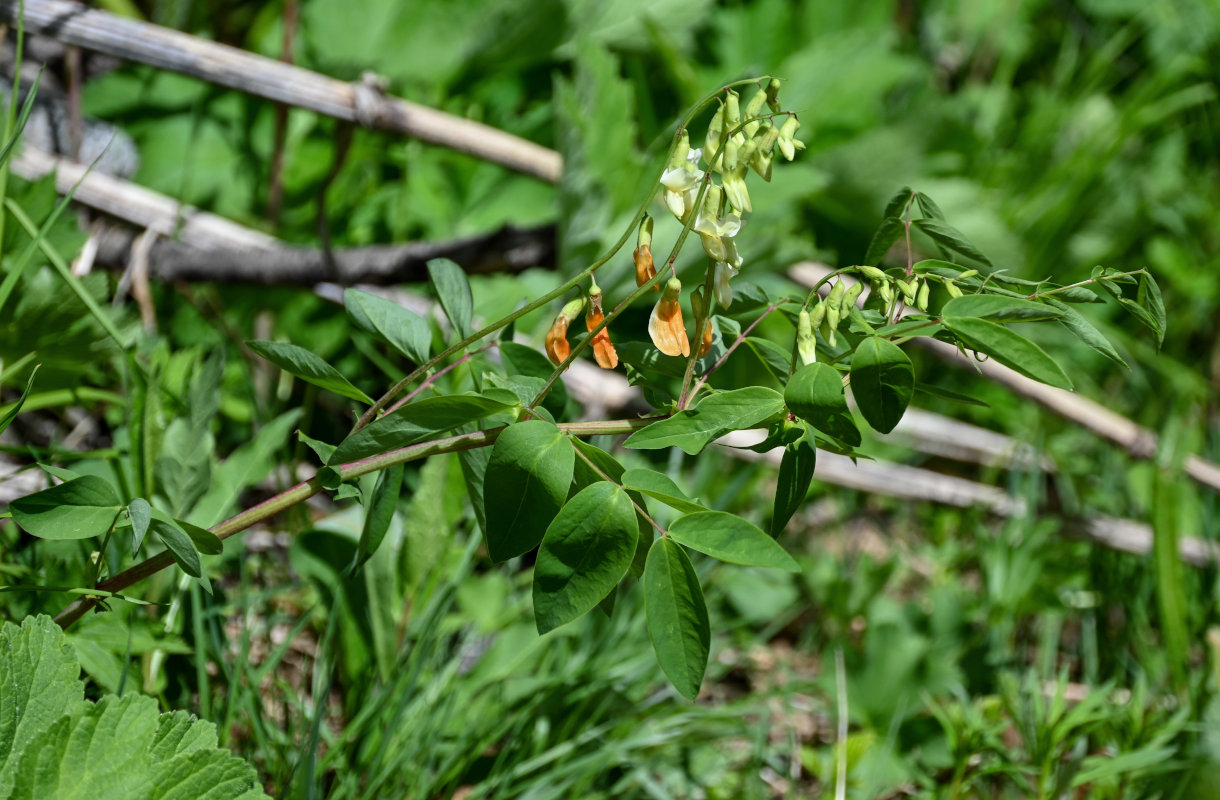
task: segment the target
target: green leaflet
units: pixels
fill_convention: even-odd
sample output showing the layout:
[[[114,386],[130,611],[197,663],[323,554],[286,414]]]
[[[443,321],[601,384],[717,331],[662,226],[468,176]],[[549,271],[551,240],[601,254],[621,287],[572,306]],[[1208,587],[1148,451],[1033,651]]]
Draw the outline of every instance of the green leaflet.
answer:
[[[816,449],[814,445],[812,431],[796,441],[785,445],[777,482],[770,529],[772,536],[778,536],[792,516],[804,501],[813,477],[816,461]]]
[[[132,557],[136,556],[147,533],[151,519],[152,510],[150,504],[142,498],[135,498],[128,506],[128,515],[131,521],[132,533]]]
[[[107,481],[97,476],[85,475],[27,496],[13,500],[10,507],[14,520],[29,533],[40,538],[59,540],[87,538],[104,535],[111,527],[123,507],[116,492]]]
[[[19,413],[23,405],[29,396],[33,388],[35,375],[41,365],[39,364],[33,368],[27,381],[26,386],[17,401],[0,418],[0,433],[4,432]]]
[[[861,445],[861,436],[848,408],[840,374],[831,366],[819,362],[803,367],[794,374],[785,389],[784,401],[792,413],[809,423],[818,430],[853,447]]]
[[[1053,298],[1046,298],[1048,302],[1063,313],[1058,322],[1074,334],[1088,346],[1121,366],[1129,368],[1128,365],[1102,333],[1085,317],[1075,309],[1065,303]]]
[[[893,245],[902,235],[905,229],[903,221],[898,218],[890,216],[883,219],[870,241],[864,259],[862,263],[868,265],[877,265]]]
[[[704,399],[696,408],[680,411],[632,434],[625,442],[625,446],[640,449],[660,449],[668,447],[677,447],[690,454],[697,454],[715,438],[728,431],[754,427],[781,413],[783,409],[783,400],[777,392],[764,387],[749,387],[741,389],[718,393]]]
[[[991,262],[959,231],[941,220],[932,218],[914,220],[913,224],[941,246],[972,259],[982,264],[990,266]]]
[[[508,409],[508,405],[479,395],[466,394],[430,397],[409,404],[374,421],[341,442],[327,461],[328,466],[350,462],[417,443],[465,424]]]
[[[253,340],[247,342],[247,346],[255,353],[289,373],[307,382],[347,398],[371,405],[374,401],[352,384],[346,378],[319,356],[301,347],[287,343]]]
[[[675,541],[725,562],[747,566],[772,567],[794,572],[799,571],[799,567],[793,558],[773,539],[760,529],[736,515],[718,511],[703,511],[682,516],[669,526],[669,537]]]
[[[990,356],[999,362],[1030,378],[1062,389],[1071,390],[1074,384],[1058,364],[1035,343],[1000,324],[982,319],[970,317],[945,317],[943,321],[946,328],[950,331],[967,347]]]
[[[706,510],[702,505],[688,497],[668,476],[652,470],[636,468],[625,471],[620,481],[626,489],[634,490],[654,498],[680,511],[691,512]]]
[[[438,258],[427,262],[429,276],[443,310],[453,326],[458,338],[464,338],[471,333],[471,324],[473,313],[473,300],[470,285],[462,268],[450,259]]]
[[[413,312],[379,296],[353,289],[347,289],[344,294],[344,304],[349,317],[361,328],[380,339],[417,364],[423,364],[429,359],[432,340],[432,331],[427,321]]]
[[[616,485],[603,481],[585,488],[567,503],[548,527],[540,547],[534,573],[533,595],[536,623],[539,633],[546,633],[588,612],[612,591],[627,571],[635,552],[638,533],[634,509],[626,493]]]
[[[659,664],[679,693],[692,700],[697,697],[706,668],[710,649],[710,629],[708,613],[697,574],[682,547],[666,536],[655,541],[648,553],[643,579],[648,631]]]
[[[575,453],[569,440],[554,424],[537,419],[512,425],[500,434],[492,450],[483,483],[483,496],[486,522],[485,533],[489,555],[497,563],[525,553],[538,545],[563,504],[573,477]]]
[[[1032,321],[1060,318],[1063,313],[1059,308],[1052,304],[992,294],[969,294],[949,300],[943,307],[941,316],[972,317],[983,318],[1001,322],[1016,321]]]
[[[850,382],[857,407],[870,426],[882,433],[890,433],[901,419],[909,403],[914,387],[913,369],[910,360],[900,348],[888,340],[876,336],[863,339],[858,345],[850,366]]]
[[[405,466],[402,462],[385,468],[378,477],[375,487],[365,509],[365,517],[355,556],[348,570],[348,575],[354,575],[376,552],[380,546],[395,514],[402,485]]]

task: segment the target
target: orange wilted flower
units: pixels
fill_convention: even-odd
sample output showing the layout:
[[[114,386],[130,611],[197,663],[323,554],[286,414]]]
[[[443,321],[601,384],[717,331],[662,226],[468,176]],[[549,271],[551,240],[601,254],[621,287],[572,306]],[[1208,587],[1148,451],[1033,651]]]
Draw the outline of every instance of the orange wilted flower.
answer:
[[[619,362],[617,353],[609,337],[607,328],[603,328],[593,336],[592,344],[595,358],[599,366],[605,369],[615,369]],[[602,292],[600,287],[594,286],[589,292],[590,307],[585,317],[586,329],[591,332],[603,321],[604,317],[602,306]]]
[[[656,276],[656,270],[651,250],[650,245],[644,244],[639,247],[634,251],[633,255],[636,271],[636,280],[637,286],[642,286],[648,281]],[[654,291],[660,291],[660,286],[653,286]]]
[[[567,330],[570,324],[584,307],[585,302],[584,298],[579,298],[566,304],[555,319],[545,338],[545,349],[548,357],[554,364],[559,365],[570,356],[570,345],[567,339]]]
[[[690,356],[690,346],[685,327],[680,303],[681,283],[677,278],[670,278],[661,297],[651,314],[648,328],[651,339],[659,351],[670,356]]]

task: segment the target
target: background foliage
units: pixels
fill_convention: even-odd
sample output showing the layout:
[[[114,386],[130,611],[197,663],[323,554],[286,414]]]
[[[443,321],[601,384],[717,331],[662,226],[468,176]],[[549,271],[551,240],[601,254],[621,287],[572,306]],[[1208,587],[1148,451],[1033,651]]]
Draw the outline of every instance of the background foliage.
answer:
[[[818,484],[782,539],[802,568],[792,576],[696,560],[716,632],[708,681],[698,704],[674,696],[652,659],[638,590],[620,592],[612,619],[595,613],[539,639],[529,598],[529,569],[491,567],[463,492],[461,459],[447,455],[409,466],[386,544],[355,579],[345,577],[364,519],[352,500],[284,516],[276,527],[234,539],[209,565],[212,595],[165,572],[140,590],[154,610],[121,603],[67,631],[94,693],[139,691],[215,722],[219,741],[252,761],[272,796],[679,797],[819,796],[835,786],[837,758],[846,758],[848,796],[1064,796],[1075,787],[1098,797],[1205,796],[1217,778],[1216,570],[1155,571],[1151,561],[1067,538],[1073,520],[1102,513],[1148,520],[1158,508],[1174,507],[1181,532],[1216,538],[1216,496],[1182,479],[1166,489],[1155,469],[1005,391],[912,352],[917,376],[986,401],[982,408],[919,395],[920,405],[1029,441],[1057,466],[1053,477],[995,469],[983,475],[1044,512],[1000,523],[985,513],[884,500]],[[800,113],[807,150],[754,192],[744,279],[784,292],[786,266],[806,258],[842,267],[862,261],[887,199],[904,184],[923,190],[997,264],[1026,279],[1085,280],[1095,264],[1156,274],[1171,316],[1162,351],[1112,303],[1085,310],[1133,368],[1126,370],[1048,330],[1030,333],[1065,363],[1077,390],[1161,433],[1174,451],[1220,457],[1216,418],[1220,160],[1215,130],[1220,11],[1203,0],[872,3],[526,0],[423,2],[306,0],[293,47],[297,64],[352,81],[367,69],[388,77],[390,92],[507,130],[562,151],[567,167],[558,187],[452,152],[358,128],[345,151],[336,122],[297,109],[289,112],[279,221],[269,213],[275,110],[268,103],[132,64],[85,83],[84,111],[127,129],[141,150],[138,182],[298,243],[345,245],[444,238],[509,224],[559,223],[560,269],[474,279],[475,313],[492,320],[558,284],[615,241],[656,174],[676,116],[700,95],[729,80],[768,72],[784,78],[784,104]],[[312,460],[290,431],[337,442],[350,424],[343,402],[272,373],[238,346],[244,339],[291,340],[332,362],[361,390],[376,397],[403,367],[334,306],[307,291],[211,285],[156,288],[160,333],[139,343],[156,379],[154,391],[126,372],[113,342],[79,299],[66,298],[40,254],[0,316],[3,400],[16,399],[36,350],[42,366],[27,410],[40,416],[6,451],[139,488],[142,470],[155,470],[172,506],[201,526],[223,518],[232,489],[285,483],[273,466]],[[773,472],[713,453],[624,453],[625,465],[667,471],[689,495],[765,524]],[[151,19],[278,58],[283,37],[281,5],[178,2],[138,8]],[[95,570],[82,543],[34,541],[0,521],[9,585],[84,586]],[[0,596],[9,619],[62,607],[62,596],[14,589]],[[33,220],[44,220],[55,200],[45,182],[9,190]],[[725,369],[724,383],[768,382],[762,361],[744,355]],[[76,253],[85,237],[67,214],[48,236],[60,253]],[[644,342],[646,306],[624,315],[615,336]],[[632,282],[625,256],[601,271],[608,292]],[[11,220],[4,230],[7,269],[29,240]],[[71,408],[85,408],[99,423],[82,447]],[[550,313],[521,319],[516,329],[541,341]],[[759,331],[788,348],[793,328],[776,318]],[[98,303],[113,292],[104,274],[81,282]],[[671,241],[678,229],[658,213],[657,240]],[[139,322],[123,308],[114,323],[125,337]],[[871,442],[870,452],[910,460],[911,454]],[[701,271],[700,258],[683,256],[683,278]],[[1181,601],[1168,622],[1160,604],[1168,594]],[[116,567],[125,555],[113,546],[102,557]],[[851,725],[836,745],[840,711]]]

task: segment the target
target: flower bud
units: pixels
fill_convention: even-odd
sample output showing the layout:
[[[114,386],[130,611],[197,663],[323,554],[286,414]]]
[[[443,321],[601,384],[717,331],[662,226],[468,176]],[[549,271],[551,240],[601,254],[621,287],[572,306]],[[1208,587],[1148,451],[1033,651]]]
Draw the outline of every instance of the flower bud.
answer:
[[[951,298],[957,298],[963,296],[962,290],[952,281],[945,281],[944,284],[947,291]]]
[[[710,317],[704,323],[704,329],[699,354],[699,358],[707,355],[714,341],[714,335],[715,331],[713,321]]]
[[[901,279],[895,279],[894,283],[902,293],[905,301],[908,305],[913,305],[915,301],[917,292],[916,281],[909,282]]]
[[[760,115],[766,104],[767,96],[765,90],[760,89],[753,96],[747,105],[744,111],[744,118],[748,120],[756,118]],[[752,137],[762,123],[756,119],[748,123],[743,129],[748,137]]]
[[[854,307],[864,288],[863,282],[856,282],[845,291],[841,304],[840,309],[841,316],[846,318]]]
[[[586,300],[582,297],[573,300],[563,306],[559,314],[555,319],[545,338],[545,348],[548,358],[557,366],[570,356],[570,346],[566,337],[568,328],[571,323],[584,307]]]
[[[840,306],[828,300],[826,304],[825,320],[827,328],[827,341],[832,348],[837,345],[837,330],[840,320]]]
[[[740,96],[735,90],[730,89],[726,92],[724,121],[726,134],[741,123],[742,120],[740,110]]]
[[[705,140],[704,148],[707,153],[709,158],[713,157],[723,141],[725,130],[725,106],[722,102],[713,115],[709,123]]]
[[[816,340],[811,315],[807,310],[802,309],[798,316],[796,343],[798,354],[804,366],[816,362]]]
[[[973,269],[962,272],[954,280],[963,280],[971,278],[977,276],[980,272],[976,269]]]
[[[782,125],[777,143],[781,152],[788,161],[794,160],[795,150],[804,149],[804,144],[795,138],[795,135],[800,126],[799,120],[794,116],[790,116]]]
[[[732,172],[726,172],[723,176],[724,189],[730,206],[739,213],[752,212],[752,204],[744,177],[745,168],[740,166]]]
[[[918,293],[916,303],[917,308],[921,311],[927,312],[930,296],[930,283],[926,280],[921,283]]]
[[[873,281],[886,281],[888,278],[884,271],[874,266],[864,265],[855,267],[863,276]]]
[[[613,369],[617,366],[619,361],[616,350],[610,340],[607,327],[604,327],[593,336],[592,345],[596,362],[604,369]],[[596,284],[589,292],[590,307],[585,319],[587,331],[592,332],[604,319],[602,304],[602,290]]]
[[[826,304],[823,300],[819,299],[810,314],[810,321],[811,327],[815,330],[821,326],[824,320],[826,312]]]
[[[829,308],[838,309],[846,292],[846,284],[840,279],[838,279],[828,293],[826,300]]]
[[[881,299],[884,305],[888,308],[894,301],[893,284],[888,280],[884,280],[873,283],[873,290]]]
[[[766,89],[767,104],[774,113],[779,113],[781,109],[778,99],[778,94],[780,87],[780,82],[778,78],[771,78]]]

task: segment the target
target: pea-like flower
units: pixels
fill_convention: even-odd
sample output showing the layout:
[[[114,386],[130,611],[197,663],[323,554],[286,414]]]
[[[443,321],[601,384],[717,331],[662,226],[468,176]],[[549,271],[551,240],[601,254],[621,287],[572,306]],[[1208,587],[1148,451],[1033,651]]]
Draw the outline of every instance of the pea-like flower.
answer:
[[[740,267],[740,257],[732,240],[741,231],[742,223],[740,214],[733,212],[720,216],[719,211],[722,195],[720,187],[713,185],[708,187],[703,204],[692,228],[700,237],[706,254],[713,260],[729,262],[731,266]]]
[[[689,135],[684,131],[670,164],[663,174],[660,182],[665,188],[665,202],[670,211],[680,220],[685,221],[694,208],[699,182],[705,175],[696,167],[702,156],[702,149],[689,147]]]
[[[595,359],[599,366],[605,369],[615,369],[619,362],[616,350],[609,337],[608,329],[604,327],[593,336],[592,345]],[[585,317],[586,327],[591,333],[604,319],[602,304],[602,290],[595,285],[589,292],[590,307]]]
[[[729,308],[734,298],[734,294],[730,283],[731,279],[739,273],[739,269],[724,261],[720,261],[716,263],[714,276],[713,287],[717,304],[724,308]]]
[[[685,327],[680,303],[681,283],[677,278],[671,278],[667,283],[660,299],[651,313],[648,329],[651,339],[659,351],[669,356],[690,356],[690,346]]]
[[[633,253],[633,260],[635,265],[637,286],[642,286],[656,276],[656,270],[651,250],[651,244],[653,228],[653,219],[646,213],[641,222],[637,235],[637,247]],[[653,286],[654,291],[660,291],[660,286]]]
[[[555,319],[545,338],[545,348],[548,358],[557,366],[567,359],[570,354],[570,345],[567,339],[567,331],[570,324],[585,306],[585,298],[578,298],[564,305],[559,314]]]

